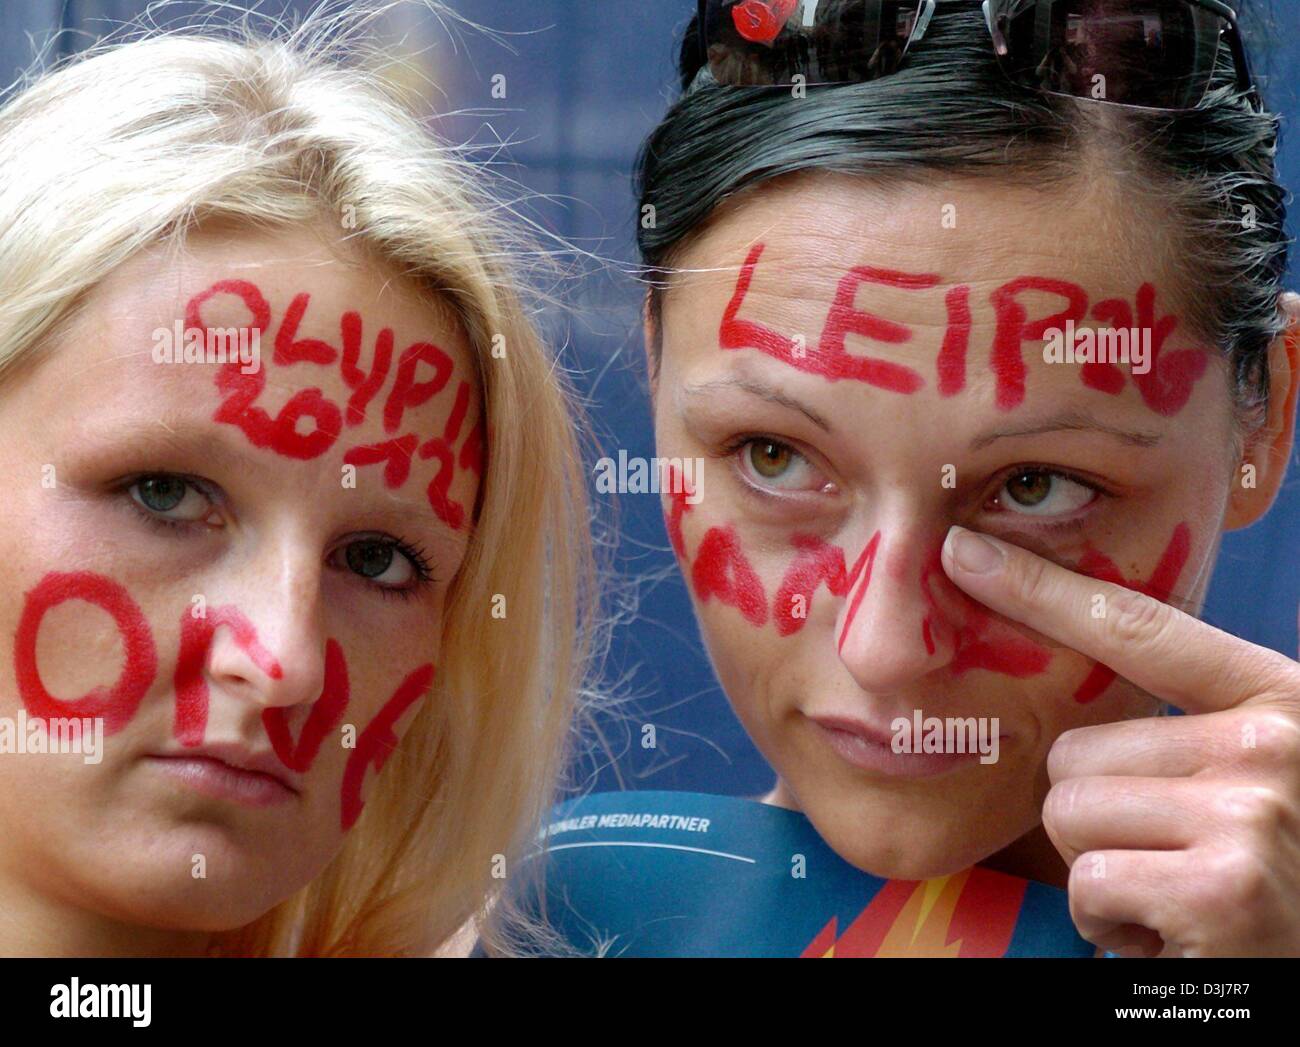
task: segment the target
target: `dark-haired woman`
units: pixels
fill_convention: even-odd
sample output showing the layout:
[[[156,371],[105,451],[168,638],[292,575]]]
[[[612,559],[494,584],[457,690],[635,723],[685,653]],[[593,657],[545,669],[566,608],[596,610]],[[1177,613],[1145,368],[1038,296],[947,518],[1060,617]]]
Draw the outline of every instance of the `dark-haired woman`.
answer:
[[[646,329],[659,456],[707,459],[701,498],[665,497],[666,520],[716,672],[739,718],[778,776],[767,802],[802,812],[841,858],[878,876],[923,880],[977,865],[1068,889],[1070,914],[1081,935],[1106,950],[1149,955],[1300,955],[1300,665],[1197,621],[1222,532],[1251,525],[1270,509],[1291,455],[1300,347],[1299,300],[1285,293],[1284,191],[1273,168],[1278,121],[1260,99],[1232,13],[1216,2],[1143,4],[1074,0],[1071,18],[1048,24],[1034,3],[822,3],[844,21],[858,7],[863,36],[837,44],[836,66],[850,44],[869,55],[891,39],[906,53],[897,70],[873,79],[827,84],[815,50],[802,72],[762,77],[765,51],[786,34],[811,33],[818,4],[709,1],[686,33],[681,97],[646,142],[639,166],[642,258],[655,278],[646,301]],[[921,743],[913,723],[973,724],[994,742],[995,759]],[[1076,62],[1067,73],[1045,57],[1068,44]],[[1125,18],[1157,19],[1156,32],[1127,33]]]

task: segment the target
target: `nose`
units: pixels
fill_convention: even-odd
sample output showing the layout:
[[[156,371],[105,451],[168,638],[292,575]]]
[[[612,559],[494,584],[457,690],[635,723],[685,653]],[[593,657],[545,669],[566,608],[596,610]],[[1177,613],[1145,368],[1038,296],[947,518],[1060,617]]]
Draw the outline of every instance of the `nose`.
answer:
[[[223,574],[220,590],[201,595],[186,609],[181,625],[180,655],[176,669],[177,733],[186,744],[200,744],[207,724],[210,693],[215,691],[261,710],[313,704],[324,687],[325,653],[321,603],[321,562],[315,551],[285,545],[269,551],[234,574]]]
[[[943,588],[955,589],[944,574],[939,557],[942,539],[921,538],[913,533],[897,532],[892,536],[881,530],[866,544],[849,577],[852,583],[841,613],[837,643],[840,659],[863,691],[882,692],[901,688],[950,663],[957,634],[950,617],[952,598]]]

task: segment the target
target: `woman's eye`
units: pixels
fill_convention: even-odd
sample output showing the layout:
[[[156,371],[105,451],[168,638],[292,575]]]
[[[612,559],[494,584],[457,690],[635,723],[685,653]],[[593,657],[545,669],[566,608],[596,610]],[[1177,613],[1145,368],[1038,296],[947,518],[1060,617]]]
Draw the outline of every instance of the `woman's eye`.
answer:
[[[192,483],[178,476],[161,474],[141,478],[132,483],[128,490],[134,501],[153,515],[176,523],[197,522],[209,516],[213,508],[210,499]]]
[[[341,550],[347,568],[356,574],[385,588],[400,589],[411,589],[418,581],[427,579],[427,571],[420,565],[393,540],[365,539],[351,542]]]
[[[1086,506],[1098,496],[1097,489],[1058,473],[1042,470],[1025,470],[1010,477],[999,492],[997,500],[1000,507],[1022,515],[1051,516],[1066,515]]]
[[[760,487],[770,487],[786,490],[822,490],[828,485],[808,459],[786,443],[768,439],[756,439],[747,441],[740,449],[740,460],[742,471],[751,482]]]

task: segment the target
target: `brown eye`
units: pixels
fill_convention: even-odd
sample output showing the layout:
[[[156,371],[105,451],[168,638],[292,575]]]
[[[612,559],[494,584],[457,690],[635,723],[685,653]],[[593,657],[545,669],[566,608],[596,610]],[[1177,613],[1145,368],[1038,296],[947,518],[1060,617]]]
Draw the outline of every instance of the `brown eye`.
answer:
[[[1060,473],[1047,470],[1025,470],[1010,477],[1004,485],[997,499],[1002,508],[1021,515],[1062,516],[1084,507],[1096,498],[1099,489],[1070,478]]]
[[[788,446],[771,441],[755,441],[750,444],[749,458],[756,472],[765,479],[779,479],[788,469],[794,453]]]
[[[832,490],[831,483],[806,456],[788,444],[779,440],[763,437],[748,440],[738,448],[738,465],[747,482],[756,487],[778,491],[796,493],[815,491],[828,492]]]
[[[1012,498],[1020,505],[1027,507],[1038,506],[1052,491],[1052,478],[1044,473],[1030,473],[1026,472],[1013,478],[1006,484],[1006,489]]]

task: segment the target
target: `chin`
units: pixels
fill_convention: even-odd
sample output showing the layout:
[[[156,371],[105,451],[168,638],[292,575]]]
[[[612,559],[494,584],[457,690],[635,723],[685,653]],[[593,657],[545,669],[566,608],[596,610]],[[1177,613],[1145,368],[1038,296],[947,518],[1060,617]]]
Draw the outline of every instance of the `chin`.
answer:
[[[1000,832],[998,826],[983,825],[977,838],[970,835],[969,812],[950,809],[932,814],[895,817],[877,806],[858,817],[844,817],[844,805],[837,809],[811,804],[804,810],[828,845],[843,859],[860,870],[885,879],[925,880],[961,872],[979,863],[1009,844],[1021,834],[1016,826],[1007,826]]]

